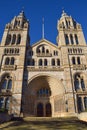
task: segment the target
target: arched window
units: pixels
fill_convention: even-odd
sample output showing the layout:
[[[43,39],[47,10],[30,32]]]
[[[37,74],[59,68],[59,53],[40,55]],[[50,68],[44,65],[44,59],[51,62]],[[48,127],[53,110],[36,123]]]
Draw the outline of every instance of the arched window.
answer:
[[[37,96],[40,97],[44,97],[51,96],[51,91],[49,89],[45,88],[41,88],[41,89],[37,91]]]
[[[4,97],[1,97],[0,100],[0,109],[4,107]]]
[[[8,80],[7,89],[11,90],[12,86],[12,80],[10,79]]]
[[[9,110],[10,104],[10,98],[8,96],[5,100],[5,109],[8,110]]]
[[[80,82],[79,84],[79,79],[75,78],[74,82],[75,90],[76,91],[80,89],[79,86]]]
[[[16,40],[16,35],[14,34],[13,33],[12,44],[15,44]]]
[[[83,79],[81,77],[81,85],[83,92],[85,89],[85,84]]]
[[[17,39],[17,44],[20,44],[21,42],[21,36],[22,35],[18,34]]]
[[[47,55],[49,52],[48,48],[46,51]]]
[[[44,59],[44,66],[47,66],[47,59]]]
[[[66,26],[68,29],[68,21],[66,19]]]
[[[81,64],[80,59],[80,57],[77,57],[77,63],[80,64]]]
[[[79,113],[83,111],[82,98],[81,97],[77,97],[77,99],[78,111]]]
[[[74,43],[72,34],[70,34],[71,45],[72,44],[73,46]]]
[[[33,58],[32,60],[32,66],[36,65],[35,64],[35,60]]]
[[[5,65],[9,65],[10,64],[10,60],[8,56],[5,60]]]
[[[52,59],[52,66],[55,66],[55,59]]]
[[[78,74],[76,74],[74,80],[74,84],[76,92],[78,90],[80,90],[83,91],[81,90],[85,91],[85,86],[84,77],[83,79],[82,75]]]
[[[65,34],[65,40],[67,46],[69,43],[69,39],[67,34]]]
[[[43,45],[42,49],[42,53],[45,53],[45,49]]]
[[[87,97],[84,97],[84,104],[86,110],[87,108]]]
[[[42,66],[42,59],[39,59],[39,66]]]
[[[11,63],[9,64],[14,65],[14,61],[15,61],[14,57],[11,58]]]
[[[56,53],[54,50],[54,55],[55,57]]]
[[[7,89],[11,90],[12,88],[12,77],[11,77],[7,75],[2,79],[1,84],[0,91],[4,89],[5,90],[9,90]]]
[[[4,79],[2,82],[2,84],[1,87],[2,85],[1,89],[6,89],[7,87],[7,79]]]
[[[5,44],[6,45],[10,44],[11,40],[11,35],[9,34],[8,33]]]
[[[57,65],[60,66],[60,59],[57,59]]]
[[[72,57],[72,64],[76,65],[74,64],[76,64],[75,59],[75,57]]]
[[[75,39],[77,46],[79,43],[78,38],[76,34],[75,35]]]

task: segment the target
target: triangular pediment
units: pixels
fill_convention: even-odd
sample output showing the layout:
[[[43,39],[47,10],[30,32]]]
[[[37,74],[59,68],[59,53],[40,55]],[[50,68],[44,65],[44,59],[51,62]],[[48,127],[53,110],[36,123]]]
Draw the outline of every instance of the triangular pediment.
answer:
[[[51,46],[55,48],[58,48],[58,46],[49,41],[45,39],[41,39],[41,40],[37,42],[31,46],[32,48],[38,46],[42,45],[46,45]]]

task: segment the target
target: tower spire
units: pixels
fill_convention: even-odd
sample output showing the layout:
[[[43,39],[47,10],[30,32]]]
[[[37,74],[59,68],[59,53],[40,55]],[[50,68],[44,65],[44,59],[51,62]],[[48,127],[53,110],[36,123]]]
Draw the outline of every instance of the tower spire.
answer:
[[[44,39],[44,18],[42,18],[42,39]]]

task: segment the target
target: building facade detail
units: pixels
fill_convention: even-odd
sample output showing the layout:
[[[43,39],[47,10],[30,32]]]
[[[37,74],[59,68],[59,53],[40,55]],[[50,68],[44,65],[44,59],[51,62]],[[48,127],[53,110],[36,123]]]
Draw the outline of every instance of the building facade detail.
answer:
[[[61,17],[58,21],[57,26],[58,34],[56,39],[57,41],[57,45],[52,43],[44,38],[32,45],[30,45],[29,29],[30,27],[29,22],[26,18],[23,10],[18,16],[14,17],[10,23],[6,24],[1,43],[0,48],[0,111],[6,111],[10,114],[19,116],[22,114],[25,116],[53,117],[68,116],[72,116],[87,110],[87,52],[87,47],[81,25],[74,20],[71,16],[68,16],[63,10]]]

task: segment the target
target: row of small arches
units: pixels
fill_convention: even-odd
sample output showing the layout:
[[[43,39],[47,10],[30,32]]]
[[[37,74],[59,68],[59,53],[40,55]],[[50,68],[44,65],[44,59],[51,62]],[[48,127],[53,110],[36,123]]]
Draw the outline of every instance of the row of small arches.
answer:
[[[9,44],[13,45],[16,44],[20,44],[21,40],[21,35],[19,33],[18,35],[14,34],[13,35],[9,34],[7,36],[5,45],[9,45]]]
[[[48,66],[48,60],[46,59],[43,60],[41,59],[38,60],[38,65],[40,66],[45,65],[43,66]],[[60,59],[52,59],[51,62],[52,67],[53,66],[57,65],[60,66]],[[35,60],[33,59],[28,59],[27,61],[27,65],[32,66],[36,65],[35,64]]]
[[[69,48],[68,51],[68,53],[72,54],[73,53],[77,54],[77,53],[81,54],[82,53],[82,49],[80,48],[75,49],[77,48]]]
[[[65,39],[66,45],[69,45],[71,42],[72,46],[73,44],[77,44],[78,45],[79,44],[78,37],[75,33],[74,37],[71,33],[69,36],[66,34],[65,35]],[[69,40],[70,37],[70,42]],[[75,38],[75,42],[74,40]]]
[[[5,48],[4,50],[4,54],[19,54],[19,48]]]

